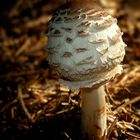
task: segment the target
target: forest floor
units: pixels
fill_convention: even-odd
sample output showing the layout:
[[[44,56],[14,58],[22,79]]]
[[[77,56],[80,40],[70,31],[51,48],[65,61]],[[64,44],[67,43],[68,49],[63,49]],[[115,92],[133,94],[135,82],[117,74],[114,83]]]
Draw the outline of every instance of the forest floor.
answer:
[[[58,7],[57,3],[45,2],[45,0],[36,0],[32,1],[28,0],[18,0],[3,10],[0,14],[0,94],[0,139],[2,140],[7,139],[16,140],[28,138],[43,139],[44,137],[48,140],[80,140],[82,136],[81,133],[81,123],[80,119],[81,111],[81,107],[80,90],[72,91],[63,86],[58,83],[57,79],[49,74],[48,65],[46,61],[47,55],[47,51],[43,48],[47,43],[47,37],[45,34],[47,31],[47,24],[51,17],[51,13]],[[134,5],[130,4],[125,0],[112,4],[112,7],[106,7],[105,0],[102,0],[106,8],[108,9],[110,13],[118,19],[118,24],[124,33],[123,38],[126,44],[127,44],[126,53],[123,63],[124,70],[122,74],[105,86],[107,94],[108,133],[107,138],[109,140],[140,140],[140,10]]]

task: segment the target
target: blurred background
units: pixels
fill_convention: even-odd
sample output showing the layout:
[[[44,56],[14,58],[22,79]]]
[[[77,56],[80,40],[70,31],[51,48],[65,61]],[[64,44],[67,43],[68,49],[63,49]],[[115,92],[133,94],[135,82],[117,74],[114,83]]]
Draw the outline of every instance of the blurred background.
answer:
[[[48,22],[56,9],[66,2],[66,0],[1,0],[0,3],[0,140],[9,139],[16,140],[28,138],[44,138],[48,140],[55,140],[59,139],[64,140],[79,140],[82,138],[81,131],[80,113],[81,109],[80,98],[80,90],[72,91],[59,84],[53,72],[49,71],[47,61],[46,63],[47,52],[44,48],[48,39],[46,34],[48,26]],[[123,62],[124,72],[113,81],[113,82],[106,84],[107,100],[108,124],[108,140],[136,140],[140,139],[140,0],[98,0],[103,7],[107,9],[110,14],[118,19],[118,24],[124,33],[123,38],[127,45],[125,58]]]

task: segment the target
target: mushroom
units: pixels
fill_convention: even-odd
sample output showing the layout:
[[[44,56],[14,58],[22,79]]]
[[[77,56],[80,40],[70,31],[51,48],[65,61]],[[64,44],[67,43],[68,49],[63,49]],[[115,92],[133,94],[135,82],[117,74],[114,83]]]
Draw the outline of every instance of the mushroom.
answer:
[[[107,133],[107,123],[105,94],[104,87],[105,83],[106,83],[113,79],[118,75],[121,74],[123,69],[121,64],[125,55],[125,48],[126,44],[122,41],[122,33],[120,29],[117,24],[117,20],[110,15],[103,9],[99,7],[95,1],[89,0],[72,0],[55,12],[52,18],[49,23],[48,30],[48,43],[46,47],[48,51],[48,55],[47,60],[52,69],[56,72],[60,83],[72,89],[81,89],[82,107],[82,130],[85,136],[87,134],[88,138],[90,139],[100,140],[104,139]]]

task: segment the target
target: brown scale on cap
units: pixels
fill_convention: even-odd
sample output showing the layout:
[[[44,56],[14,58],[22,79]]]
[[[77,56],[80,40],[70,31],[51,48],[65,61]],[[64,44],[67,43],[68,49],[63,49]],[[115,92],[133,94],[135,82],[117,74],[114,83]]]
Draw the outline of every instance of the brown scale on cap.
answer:
[[[100,10],[96,9],[86,9],[86,13],[88,16],[94,14]]]
[[[72,55],[72,53],[70,52],[64,52],[63,56],[61,57],[71,57]]]
[[[82,26],[85,27],[89,27],[93,24],[92,23],[88,21],[84,21],[86,22],[82,22],[79,26],[78,24],[78,27]]]
[[[59,66],[59,64],[54,63],[50,65],[53,67],[58,68]]]
[[[90,56],[81,61],[76,64],[78,65],[89,64],[93,63],[93,61],[92,56]]]
[[[61,28],[67,32],[72,32],[72,28],[67,28],[63,27]]]
[[[57,23],[61,23],[62,19],[60,16],[59,18],[55,19],[56,24]]]
[[[60,37],[62,34],[60,30],[56,29],[52,34],[51,32],[51,36],[58,37]]]
[[[72,21],[72,18],[64,17],[64,22],[67,22],[65,23],[70,22]]]
[[[111,17],[111,18],[103,20],[105,21],[101,23],[97,22],[95,24],[97,29],[98,28],[105,28],[112,25],[113,23],[117,23],[117,19]]]
[[[100,18],[110,15],[105,11],[101,11],[93,14],[88,15],[88,18],[90,18],[94,20],[97,20],[102,19]]]
[[[106,43],[107,42],[106,39],[102,39],[90,40],[89,38],[88,42],[93,44]]]
[[[69,37],[67,37],[66,40],[67,43],[72,43],[73,39]]]
[[[72,18],[74,20],[81,19],[80,15],[76,15],[76,16]]]
[[[78,36],[81,37],[89,36],[90,34],[90,32],[88,31],[78,31]]]
[[[87,17],[87,15],[86,14],[82,14],[81,17],[81,18],[86,19]]]
[[[85,48],[77,48],[76,51],[76,53],[79,53],[87,51],[87,49]]]

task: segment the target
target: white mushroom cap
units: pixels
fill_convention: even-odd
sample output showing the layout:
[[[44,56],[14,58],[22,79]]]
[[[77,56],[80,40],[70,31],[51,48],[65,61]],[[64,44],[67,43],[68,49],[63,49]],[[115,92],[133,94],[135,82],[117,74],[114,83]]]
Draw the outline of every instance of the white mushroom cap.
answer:
[[[103,84],[113,78],[118,74],[121,74],[122,70],[122,66],[120,64],[123,60],[125,53],[125,48],[126,44],[122,41],[122,33],[119,28],[117,24],[117,20],[111,16],[104,10],[99,10],[99,11],[92,9],[87,10],[85,9],[74,10],[69,8],[68,10],[64,8],[57,11],[53,17],[49,24],[48,36],[49,38],[47,46],[48,52],[48,57],[47,59],[49,63],[58,74],[61,83],[67,86],[72,89],[88,87],[95,86]]]

